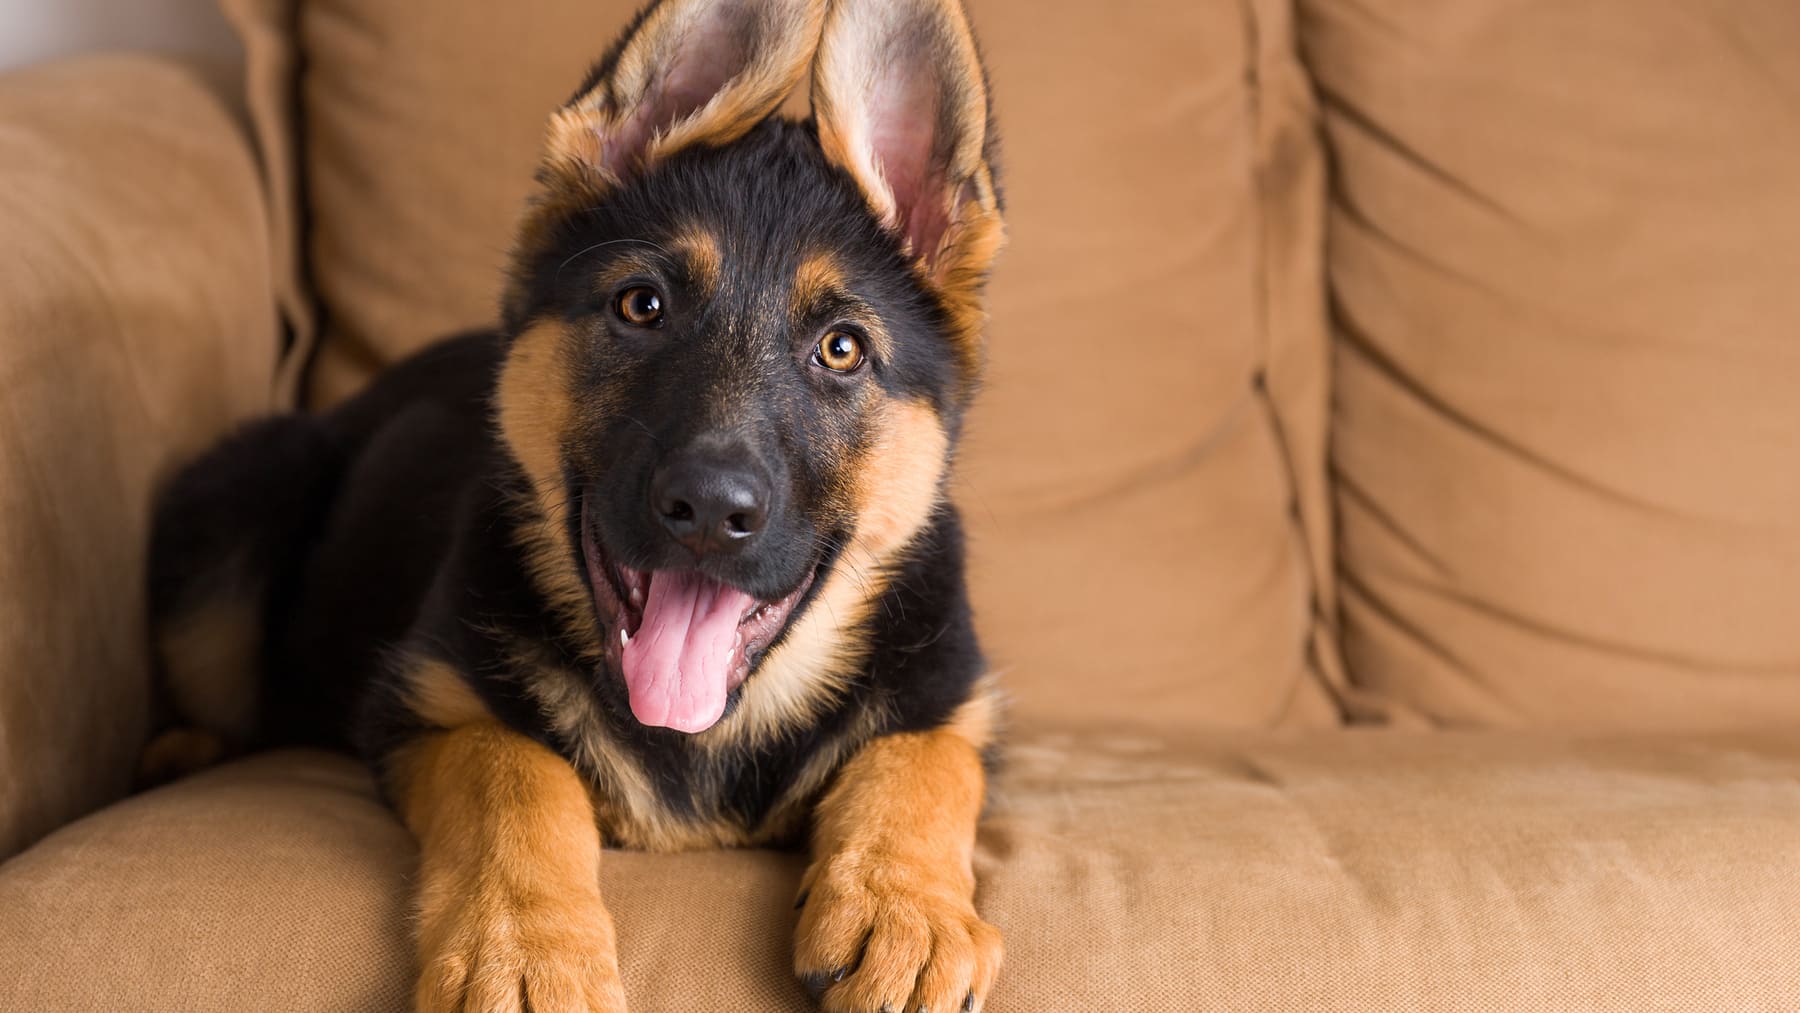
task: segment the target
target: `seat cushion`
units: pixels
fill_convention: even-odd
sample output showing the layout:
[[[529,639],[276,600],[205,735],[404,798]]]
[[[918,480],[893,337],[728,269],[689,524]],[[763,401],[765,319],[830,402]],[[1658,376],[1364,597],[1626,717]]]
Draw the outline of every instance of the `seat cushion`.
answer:
[[[1580,739],[1479,734],[1331,733],[1287,741],[1259,736],[1178,744],[1149,733],[1044,734],[1015,743],[980,840],[980,908],[1007,933],[1008,959],[990,1010],[1441,1010],[1512,1009],[1653,1010],[1794,1009],[1800,998],[1800,744],[1791,737]],[[350,1011],[404,1010],[412,972],[405,909],[413,849],[353,763],[319,753],[282,753],[249,759],[124,803],[63,830],[0,869],[0,973],[11,1008]],[[809,1008],[787,972],[799,855],[743,851],[653,855],[608,852],[600,873],[620,931],[622,965],[634,1013],[728,1009],[780,1013]]]
[[[1338,328],[1333,444],[1342,534],[1344,645],[1354,678],[1413,712],[1446,724],[1688,730],[1800,724],[1800,193],[1799,6],[1779,0],[1724,0],[1703,4],[1605,0],[1565,3],[1302,0],[1302,42],[1322,94],[1335,171],[1328,262]]]
[[[1010,241],[993,284],[989,380],[959,455],[957,493],[971,527],[975,603],[993,662],[1012,674],[1021,718],[1157,722],[1169,727],[1318,727],[1339,722],[1331,691],[1337,652],[1318,617],[1332,614],[1324,461],[1327,339],[1321,290],[1323,171],[1308,82],[1295,57],[1288,0],[1197,4],[1183,0],[1139,0],[1110,6],[1103,29],[1086,6],[1022,0],[969,0],[987,58],[1003,145]],[[641,0],[515,0],[501,17],[487,0],[441,0],[422,18],[416,0],[223,0],[247,42],[265,162],[304,181],[306,260],[326,322],[310,379],[314,405],[340,399],[383,365],[454,329],[492,324],[511,232],[534,174],[546,120]]]

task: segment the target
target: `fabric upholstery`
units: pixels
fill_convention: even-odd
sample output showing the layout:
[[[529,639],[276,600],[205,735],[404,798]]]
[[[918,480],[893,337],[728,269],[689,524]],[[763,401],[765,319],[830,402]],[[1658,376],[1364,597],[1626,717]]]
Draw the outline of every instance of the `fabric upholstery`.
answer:
[[[1517,1010],[1780,1010],[1800,1005],[1800,926],[1791,915],[1800,904],[1800,748],[1791,735],[1575,739],[1528,735],[1332,733],[1287,742],[1265,736],[1182,743],[1121,729],[1098,735],[1047,733],[1017,743],[980,842],[978,904],[1008,935],[1008,959],[990,1010],[1268,1011]],[[413,848],[353,764],[321,753],[257,757],[130,801],[61,831],[0,871],[0,975],[15,1008],[378,1013],[406,1009],[411,972],[404,905]],[[665,855],[607,852],[600,874],[619,928],[622,965],[634,1013],[730,1009],[782,1013],[808,1008],[787,970],[799,856],[758,851]]]
[[[124,790],[141,741],[147,698],[142,564],[152,484],[177,461],[196,452],[235,419],[266,404],[276,342],[261,204],[253,155],[224,102],[183,66],[146,57],[101,57],[12,72],[0,81],[0,349],[0,857]]]
[[[1334,646],[1314,628],[1330,611],[1324,452],[1326,336],[1320,290],[1323,173],[1308,84],[1294,57],[1286,2],[1230,4],[1141,0],[1112,8],[1103,32],[1085,7],[1009,0],[973,0],[969,6],[986,51],[1003,135],[1011,241],[994,285],[990,383],[970,428],[957,490],[974,530],[976,604],[995,664],[1011,673],[1021,720],[1108,716],[1180,726],[1325,726],[1339,719],[1327,686],[1338,676]],[[283,164],[300,137],[308,228],[304,252],[323,307],[324,332],[311,378],[314,403],[332,402],[404,352],[455,329],[492,322],[509,234],[533,173],[545,119],[623,24],[637,0],[521,0],[499,14],[487,2],[434,3],[427,18],[414,0],[225,0],[250,49],[255,109],[271,163]],[[295,121],[277,120],[279,67],[304,64]],[[1108,693],[1087,692],[1103,672]]]
[[[1006,136],[1013,244],[995,284],[992,381],[961,466],[982,622],[1015,696],[1012,742],[977,849],[981,909],[1007,933],[1009,958],[990,1010],[1671,1010],[1800,1009],[1800,622],[1800,345],[1800,143],[1794,130],[1800,16],[1787,0],[1395,3],[1265,0],[1079,5],[973,0]],[[245,36],[260,178],[224,108],[179,68],[115,58],[0,77],[0,556],[0,855],[119,793],[141,732],[145,677],[140,618],[144,504],[158,474],[269,396],[277,303],[297,339],[278,385],[328,403],[430,336],[492,318],[496,276],[547,112],[616,30],[632,0],[407,3],[402,0],[221,0]],[[414,848],[355,763],[293,751],[248,759],[88,815],[0,866],[0,1009],[404,1010],[414,972],[407,914]],[[743,851],[607,855],[602,870],[634,1012],[808,1009],[787,969],[799,855]],[[1490,731],[1267,731],[1334,724],[1340,716]]]
[[[1690,4],[1613,0],[1572,4],[1307,1],[1302,4],[1303,50],[1321,88],[1335,164],[1328,262],[1337,328],[1333,441],[1342,535],[1344,646],[1354,678],[1415,713],[1451,725],[1669,729],[1793,726],[1800,718],[1800,262],[1799,6],[1774,0]]]

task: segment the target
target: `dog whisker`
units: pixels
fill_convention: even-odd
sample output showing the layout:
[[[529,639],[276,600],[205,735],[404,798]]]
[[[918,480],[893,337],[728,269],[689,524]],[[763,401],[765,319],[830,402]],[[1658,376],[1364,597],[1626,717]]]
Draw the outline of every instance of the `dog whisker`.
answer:
[[[570,255],[560,263],[553,277],[554,281],[559,282],[562,272],[571,263],[590,253],[609,246],[627,244],[639,244],[648,246],[665,256],[669,256],[669,251],[662,245],[651,240],[639,238],[621,238],[594,243]]]

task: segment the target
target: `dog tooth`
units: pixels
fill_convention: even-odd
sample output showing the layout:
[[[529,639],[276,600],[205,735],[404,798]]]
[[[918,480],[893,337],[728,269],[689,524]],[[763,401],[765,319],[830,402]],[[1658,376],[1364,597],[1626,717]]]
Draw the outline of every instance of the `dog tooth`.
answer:
[[[635,607],[641,607],[643,603],[643,593],[640,588],[633,587],[630,592],[629,597],[629,601]]]
[[[629,635],[625,628],[621,626],[619,630],[620,640],[622,647],[629,645],[630,639]]]

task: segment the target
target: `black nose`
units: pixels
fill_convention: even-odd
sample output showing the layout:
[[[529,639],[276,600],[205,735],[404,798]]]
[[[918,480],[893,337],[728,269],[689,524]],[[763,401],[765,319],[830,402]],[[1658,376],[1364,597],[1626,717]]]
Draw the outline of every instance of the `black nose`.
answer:
[[[742,452],[703,452],[689,451],[660,466],[653,475],[650,490],[651,505],[659,522],[673,537],[698,555],[738,551],[752,541],[765,525],[769,507],[769,484],[759,471],[745,462],[749,455]]]

